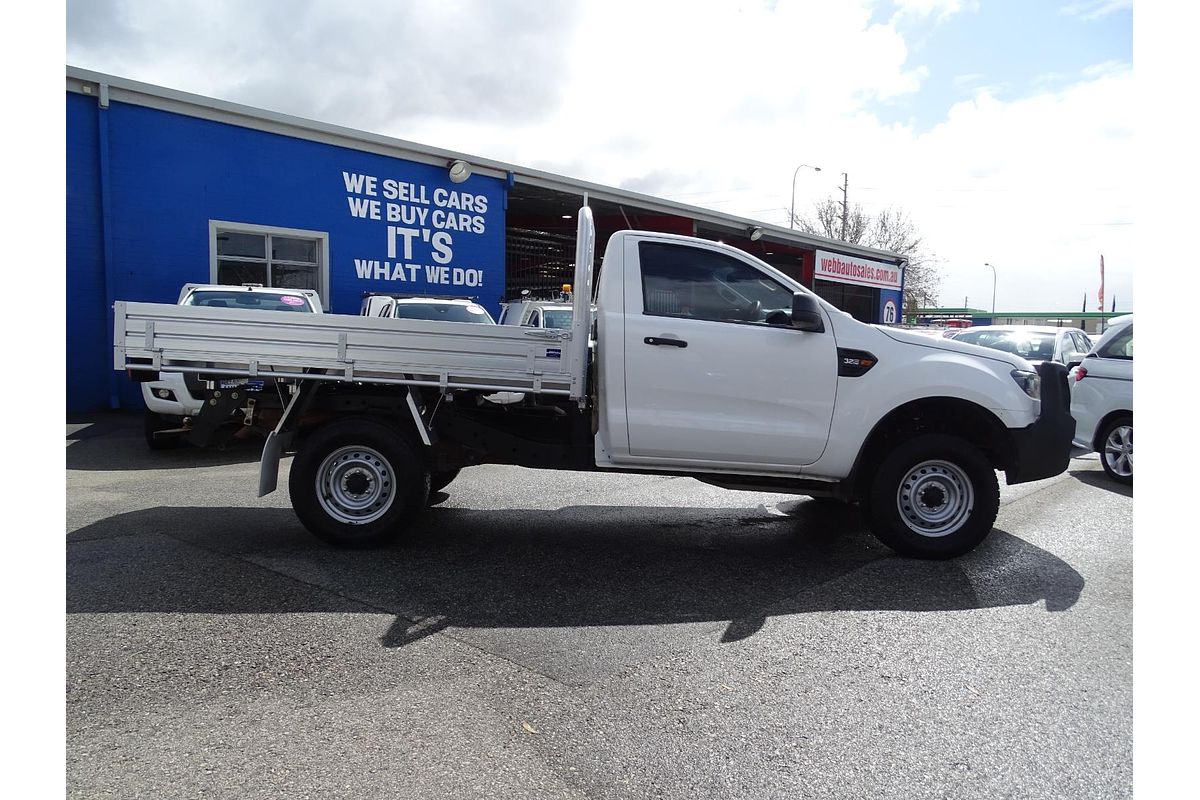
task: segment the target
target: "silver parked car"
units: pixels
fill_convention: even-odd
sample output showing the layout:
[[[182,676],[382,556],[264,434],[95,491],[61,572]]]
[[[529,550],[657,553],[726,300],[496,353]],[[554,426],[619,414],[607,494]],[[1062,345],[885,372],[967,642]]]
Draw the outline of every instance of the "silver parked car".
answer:
[[[953,337],[955,341],[978,345],[1015,354],[1033,363],[1051,361],[1066,365],[1074,361],[1080,361],[1093,345],[1088,335],[1079,329],[1047,326],[994,325],[973,327],[959,331]]]
[[[1128,485],[1133,482],[1133,314],[1111,319],[1108,328],[1091,350],[1071,372],[1071,412],[1076,421],[1075,445],[1099,453],[1104,470],[1115,481]]]

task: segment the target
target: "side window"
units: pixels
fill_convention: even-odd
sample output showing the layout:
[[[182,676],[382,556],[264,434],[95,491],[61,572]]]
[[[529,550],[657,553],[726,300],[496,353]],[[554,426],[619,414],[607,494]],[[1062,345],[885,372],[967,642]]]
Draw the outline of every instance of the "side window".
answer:
[[[721,253],[689,246],[654,242],[640,242],[639,247],[643,296],[643,314],[711,321],[764,323],[768,315],[777,311],[791,312],[792,292],[750,265]]]
[[[1133,327],[1131,324],[1126,330],[1107,343],[1103,349],[1098,352],[1098,355],[1103,358],[1124,359],[1129,360],[1133,360]]]
[[[539,309],[534,309],[530,314],[528,319],[525,325],[531,327],[541,327],[541,317]]]
[[[1078,357],[1081,357],[1091,350],[1092,343],[1086,335],[1078,333],[1072,333],[1071,335],[1074,342],[1074,348]]]
[[[327,248],[327,237],[325,233],[271,228],[255,225],[210,221],[212,235],[212,279],[214,283],[232,285],[255,283],[268,287],[307,289],[316,290],[327,308],[324,256]]]

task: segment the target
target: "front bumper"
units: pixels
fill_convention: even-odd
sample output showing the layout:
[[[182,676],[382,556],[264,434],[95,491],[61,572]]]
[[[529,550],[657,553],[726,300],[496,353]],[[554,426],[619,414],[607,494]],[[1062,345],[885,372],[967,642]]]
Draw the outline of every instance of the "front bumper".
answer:
[[[188,385],[184,374],[176,372],[161,372],[156,381],[141,383],[143,398],[147,409],[161,415],[179,417],[197,415],[204,405],[204,398],[192,395],[192,388]],[[167,389],[172,393],[173,399],[159,398],[156,394],[157,389]]]
[[[1011,465],[1006,469],[1006,480],[1009,485],[1052,477],[1065,471],[1070,461],[1076,422],[1070,413],[1070,400],[1066,366],[1053,362],[1042,362],[1035,367],[1041,379],[1041,413],[1038,419],[1027,427],[1011,431],[1012,451]]]

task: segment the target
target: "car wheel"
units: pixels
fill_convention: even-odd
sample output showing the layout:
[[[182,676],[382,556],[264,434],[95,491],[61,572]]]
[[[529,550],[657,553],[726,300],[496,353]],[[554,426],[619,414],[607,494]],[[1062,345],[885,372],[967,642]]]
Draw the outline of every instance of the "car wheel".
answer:
[[[182,444],[182,438],[180,434],[157,435],[161,431],[168,430],[179,427],[179,423],[168,418],[163,417],[152,411],[146,410],[143,419],[143,431],[146,443],[149,449],[157,451],[176,449]]]
[[[383,544],[396,538],[426,506],[431,479],[417,448],[393,426],[377,420],[359,418],[340,420],[318,429],[303,442],[293,461],[289,478],[289,486],[293,507],[303,525],[316,536],[333,545],[344,547],[368,547]]]
[[[1101,436],[1099,452],[1104,471],[1114,480],[1125,485],[1131,485],[1133,480],[1133,430],[1132,417],[1119,417],[1109,423]]]
[[[978,448],[961,438],[942,434],[925,434],[904,441],[883,459],[870,482],[862,504],[869,527],[876,537],[899,554],[915,558],[942,559],[958,556],[976,547],[991,530],[999,509],[999,488],[994,468]]]

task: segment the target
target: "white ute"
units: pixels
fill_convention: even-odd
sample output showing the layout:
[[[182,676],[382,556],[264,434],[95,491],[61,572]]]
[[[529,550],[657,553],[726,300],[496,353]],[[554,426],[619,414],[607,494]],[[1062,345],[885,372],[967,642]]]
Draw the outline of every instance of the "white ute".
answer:
[[[214,431],[192,429],[192,421],[205,406],[204,385],[195,375],[163,370],[158,380],[140,384],[146,411],[144,417],[144,436],[148,447],[153,450],[172,449],[185,440],[206,444]],[[305,313],[323,313],[322,305],[316,290],[281,288],[265,288],[258,284],[229,285],[187,283],[181,289],[177,304],[187,306],[226,307]],[[226,400],[242,400],[238,403],[222,403],[222,407],[230,417],[240,417],[239,432],[248,430],[257,423],[256,412],[270,409],[274,397],[265,381],[230,379],[217,389],[234,389],[236,384],[243,389],[241,398],[233,397]]]
[[[480,463],[689,476],[723,487],[824,496],[860,503],[872,533],[902,555],[943,559],[970,551],[990,532],[998,510],[998,468],[1011,484],[1054,476],[1067,469],[1073,432],[1064,366],[1047,362],[1034,368],[1013,354],[861,324],[762,261],[722,243],[655,232],[621,231],[610,237],[591,306],[594,232],[590,208],[580,211],[571,330],[329,315],[274,315],[263,312],[117,302],[114,367],[144,381],[163,371],[184,370],[210,375],[270,376],[291,387],[289,404],[263,451],[259,492],[274,491],[280,453],[295,452],[288,481],[293,509],[310,532],[338,546],[372,546],[397,536],[425,509],[430,490],[448,484],[462,467]],[[490,403],[485,396],[502,391],[526,392],[532,401],[516,407]],[[221,362],[222,369],[175,366],[181,362]]]

